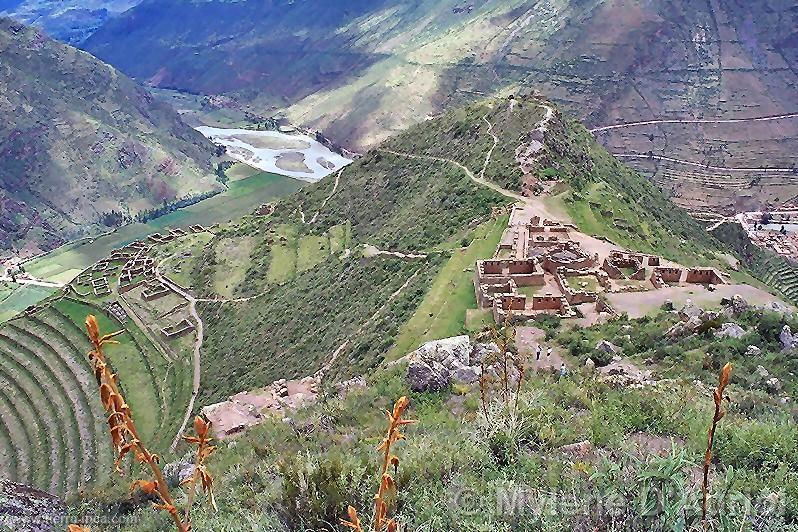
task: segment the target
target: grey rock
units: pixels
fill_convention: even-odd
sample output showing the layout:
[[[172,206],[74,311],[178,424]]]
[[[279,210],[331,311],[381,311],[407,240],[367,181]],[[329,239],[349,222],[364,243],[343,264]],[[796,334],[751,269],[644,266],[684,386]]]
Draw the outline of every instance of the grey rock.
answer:
[[[439,362],[432,360],[433,361],[412,360],[408,366],[406,378],[412,390],[417,392],[436,391],[441,391],[447,388],[451,382],[449,370]]]
[[[462,366],[452,371],[450,375],[451,379],[456,382],[466,384],[471,384],[477,382],[481,375],[481,368],[477,366]]]
[[[730,306],[731,311],[735,315],[739,315],[745,312],[750,306],[748,302],[739,294],[735,294],[732,298]]]
[[[683,307],[678,311],[683,320],[686,321],[694,317],[699,317],[703,313],[703,309],[694,304],[691,299],[688,299]]]
[[[610,342],[606,340],[601,340],[596,344],[595,349],[602,352],[610,354],[618,354],[621,350],[619,347]]]
[[[768,371],[762,365],[758,365],[755,371],[761,377],[759,378],[766,379],[770,375]]]
[[[716,337],[727,337],[734,338],[738,339],[744,336],[746,332],[742,327],[735,323],[731,322],[726,322],[721,325],[720,329],[715,332]]]
[[[663,309],[666,311],[671,311],[675,310],[675,307],[673,301],[669,299],[666,299],[663,305]]]
[[[499,350],[497,345],[493,343],[479,343],[474,345],[470,355],[469,365],[475,366],[482,363],[489,354],[498,352]]]
[[[778,301],[772,301],[759,307],[762,311],[774,312],[785,315],[792,315],[792,310],[784,304]]]
[[[778,378],[772,377],[765,381],[765,388],[770,392],[778,392],[782,390],[782,385]]]
[[[585,363],[585,369],[590,373],[594,372],[596,367],[596,365],[595,360],[594,362],[592,358],[587,358],[586,362]]]
[[[798,345],[798,339],[793,335],[789,326],[785,324],[782,329],[779,338],[782,345],[782,351],[786,352],[791,350]]]
[[[749,345],[746,350],[745,355],[749,357],[755,357],[761,355],[761,349],[758,347],[754,345]]]

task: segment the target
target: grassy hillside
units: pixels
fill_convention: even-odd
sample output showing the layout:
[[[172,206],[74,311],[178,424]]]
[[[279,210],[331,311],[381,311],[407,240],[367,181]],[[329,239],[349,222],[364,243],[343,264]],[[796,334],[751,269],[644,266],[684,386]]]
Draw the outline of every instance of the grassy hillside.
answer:
[[[734,349],[735,362],[750,341],[762,346],[765,363],[789,360],[775,348],[782,317],[746,314],[741,323],[760,328],[741,341],[716,341],[709,332],[670,344],[663,336],[674,316],[665,313],[652,319],[622,321],[581,330],[555,332],[554,340],[573,369],[567,377],[559,379],[548,373],[530,371],[515,408],[493,404],[489,421],[482,414],[478,386],[456,386],[438,393],[410,392],[401,367],[370,373],[366,387],[350,389],[344,399],[330,394],[318,405],[292,413],[290,423],[274,418],[221,446],[210,462],[219,510],[199,506],[193,514],[195,528],[219,530],[234,529],[245,519],[267,530],[337,530],[348,505],[355,505],[364,521],[370,517],[380,458],[375,448],[385,431],[384,411],[401,394],[410,397],[408,417],[419,422],[402,428],[406,438],[392,449],[399,459],[398,471],[390,470],[399,488],[392,514],[411,530],[515,531],[604,530],[701,530],[701,470],[706,444],[706,431],[713,414],[710,388],[715,386],[717,365],[729,358],[719,353],[702,367],[700,352]],[[798,491],[795,407],[766,392],[746,362],[734,369],[727,392],[731,400],[718,427],[710,473],[709,530],[796,530]],[[643,357],[658,357],[648,365],[662,382],[638,388],[615,388],[578,367],[585,356],[578,346],[608,338],[615,340],[627,334],[634,340],[623,345],[625,358],[639,364]],[[172,522],[146,505],[131,515],[147,530],[168,530]]]
[[[208,194],[222,189],[210,172],[214,146],[197,132],[183,123],[174,110],[158,101],[118,71],[83,52],[51,40],[40,31],[0,17],[0,44],[5,96],[0,102],[0,114],[6,118],[0,127],[0,250],[23,249],[26,254],[32,254],[75,238],[97,233],[100,227],[116,225],[142,211],[201,193]]]
[[[463,169],[450,161],[410,157],[448,157],[478,174],[493,143],[487,124],[500,139],[486,169],[485,177],[508,186],[522,177],[513,156],[522,136],[540,120],[542,99],[519,97],[511,110],[508,100],[488,100],[414,127],[362,157],[337,176],[332,175],[277,203],[275,212],[269,217],[248,217],[222,230],[192,263],[191,287],[207,298],[252,298],[245,301],[202,303],[200,309],[207,325],[201,404],[221,399],[234,392],[267,384],[275,379],[309,375],[336,356],[330,374],[334,378],[358,374],[379,364],[386,357],[397,357],[425,340],[466,332],[468,313],[476,320],[470,269],[476,259],[491,256],[507,218],[494,208],[506,206],[514,201],[472,180]],[[647,181],[614,161],[591,140],[577,123],[557,118],[562,129],[554,131],[543,165],[556,164],[563,181],[561,188],[567,209],[600,218],[599,212],[606,208],[578,195],[587,185],[604,187],[620,206],[615,223],[585,223],[587,230],[641,250],[662,252],[674,258],[697,261],[715,245],[705,232]],[[365,244],[386,252],[426,254],[426,258],[403,259],[389,254],[373,256],[363,252]],[[628,216],[628,226],[618,230],[620,217]],[[644,224],[645,232],[634,231],[634,223]]]

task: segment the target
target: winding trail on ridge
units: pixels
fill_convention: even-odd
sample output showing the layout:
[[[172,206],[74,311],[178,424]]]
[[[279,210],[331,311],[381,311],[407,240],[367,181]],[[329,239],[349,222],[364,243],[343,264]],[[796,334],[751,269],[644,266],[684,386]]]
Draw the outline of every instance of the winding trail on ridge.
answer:
[[[528,197],[502,187],[484,177],[485,172],[490,162],[494,150],[498,144],[498,138],[493,132],[493,125],[488,119],[487,114],[482,118],[488,126],[488,133],[494,141],[493,147],[487,152],[484,163],[479,176],[475,175],[468,167],[457,161],[449,158],[415,154],[404,152],[400,152],[384,148],[378,148],[379,151],[401,157],[419,160],[427,160],[448,163],[460,168],[473,182],[491,189],[508,198],[524,204],[535,209],[543,215],[554,220],[561,220],[563,217],[552,212],[539,197]],[[536,124],[534,129],[541,129],[545,132],[549,121],[554,117],[554,109],[548,105],[540,104],[546,111],[546,115]]]

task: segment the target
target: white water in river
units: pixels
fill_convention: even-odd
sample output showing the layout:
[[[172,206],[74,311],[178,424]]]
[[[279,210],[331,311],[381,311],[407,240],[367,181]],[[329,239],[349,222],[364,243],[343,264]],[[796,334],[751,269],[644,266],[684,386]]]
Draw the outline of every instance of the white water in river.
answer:
[[[195,128],[212,141],[225,146],[229,156],[258,169],[306,181],[315,182],[352,162],[351,160],[336,153],[307,135],[286,134],[276,131],[267,131],[240,129],[227,129],[203,126]]]

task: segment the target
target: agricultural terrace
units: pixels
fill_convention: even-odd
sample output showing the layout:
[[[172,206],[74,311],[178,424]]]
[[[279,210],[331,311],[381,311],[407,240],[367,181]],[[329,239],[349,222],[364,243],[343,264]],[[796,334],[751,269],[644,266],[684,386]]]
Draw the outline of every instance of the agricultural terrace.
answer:
[[[79,240],[65,245],[43,256],[25,263],[26,271],[38,278],[61,282],[69,282],[91,265],[110,254],[112,250],[122,247],[169,227],[186,227],[196,224],[207,226],[232,220],[252,212],[259,206],[294,192],[303,186],[303,182],[280,175],[262,172],[247,176],[240,166],[233,166],[229,172],[232,176],[226,191],[196,204],[173,212],[144,223],[133,223],[118,228],[97,238]]]

